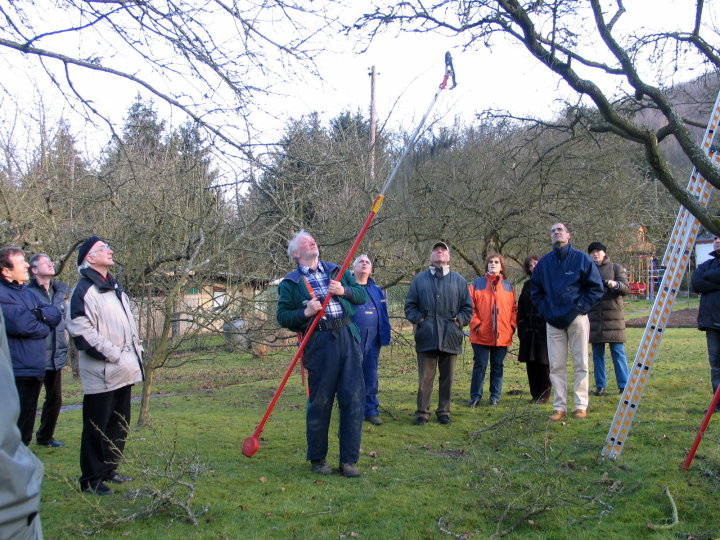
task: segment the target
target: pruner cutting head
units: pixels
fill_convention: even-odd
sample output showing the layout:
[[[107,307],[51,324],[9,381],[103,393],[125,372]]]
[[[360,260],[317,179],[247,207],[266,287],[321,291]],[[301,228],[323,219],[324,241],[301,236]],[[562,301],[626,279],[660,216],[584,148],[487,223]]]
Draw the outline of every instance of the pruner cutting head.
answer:
[[[449,89],[454,89],[457,85],[456,76],[453,64],[452,57],[448,50],[445,54],[445,75],[442,82],[440,86],[441,89],[445,89],[447,85],[448,79],[452,79],[452,84]]]

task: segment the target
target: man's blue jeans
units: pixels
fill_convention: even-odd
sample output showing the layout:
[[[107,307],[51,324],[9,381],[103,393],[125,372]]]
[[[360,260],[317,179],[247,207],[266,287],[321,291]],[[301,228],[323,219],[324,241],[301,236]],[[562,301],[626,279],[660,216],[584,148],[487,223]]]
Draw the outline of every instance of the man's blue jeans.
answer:
[[[609,343],[610,352],[613,361],[617,384],[619,391],[625,388],[629,375],[628,365],[623,343]],[[592,343],[595,385],[599,388],[606,388],[605,344],[606,343]]]
[[[470,400],[480,400],[482,396],[484,381],[489,359],[490,363],[490,399],[494,399],[499,400],[501,395],[503,374],[504,360],[507,351],[507,347],[488,346],[476,344],[472,344],[474,356],[474,364],[471,381],[470,396]]]
[[[708,357],[710,366],[711,380],[713,392],[716,392],[718,387],[720,384],[720,330],[710,329],[706,329],[706,337],[708,353]]]

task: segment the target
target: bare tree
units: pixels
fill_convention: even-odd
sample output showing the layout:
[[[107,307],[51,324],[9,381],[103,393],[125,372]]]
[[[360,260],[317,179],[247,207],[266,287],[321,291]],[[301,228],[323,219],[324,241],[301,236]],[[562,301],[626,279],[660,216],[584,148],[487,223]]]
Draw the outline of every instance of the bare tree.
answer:
[[[610,133],[640,147],[654,175],[670,193],[711,231],[720,234],[720,222],[684,189],[684,180],[673,171],[660,147],[664,140],[674,138],[684,154],[711,185],[720,188],[720,172],[700,146],[689,127],[706,125],[705,118],[684,117],[673,100],[664,76],[669,72],[694,68],[710,72],[720,69],[720,50],[717,45],[717,29],[713,27],[704,0],[696,0],[694,21],[684,30],[644,31],[631,24],[623,25],[626,11],[622,0],[578,2],[574,0],[533,1],[505,0],[480,0],[473,2],[442,0],[429,4],[415,0],[389,2],[379,6],[347,27],[348,33],[363,32],[371,38],[391,25],[412,32],[442,32],[466,37],[467,49],[497,44],[505,38],[522,46],[540,63],[566,83],[581,99],[569,109],[561,125],[570,132]],[[642,111],[649,111],[660,120],[651,126],[642,115]],[[617,96],[603,88],[617,88]],[[668,19],[668,26],[677,22]]]
[[[208,130],[212,138],[239,151],[246,157],[253,155],[247,140],[247,123],[257,97],[273,91],[273,85],[293,74],[314,71],[313,56],[323,45],[319,38],[331,38],[333,32],[318,33],[318,29],[327,29],[331,23],[322,8],[297,0],[250,1],[214,0],[199,3],[191,0],[166,0],[159,2],[108,0],[61,0],[50,5],[29,0],[4,1],[0,2],[0,50],[16,53],[5,55],[5,74],[21,66],[22,58],[29,63],[27,69],[45,76],[44,83],[54,85],[75,110],[96,120],[101,117],[114,132],[115,126],[110,110],[100,105],[102,93],[126,83],[182,112],[189,119]],[[10,97],[16,92],[11,79],[3,76],[2,87]]]

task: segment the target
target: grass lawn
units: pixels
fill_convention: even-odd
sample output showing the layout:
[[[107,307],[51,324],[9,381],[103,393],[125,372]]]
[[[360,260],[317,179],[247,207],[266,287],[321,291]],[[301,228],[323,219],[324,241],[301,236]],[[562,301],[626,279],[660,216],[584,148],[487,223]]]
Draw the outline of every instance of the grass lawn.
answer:
[[[599,456],[620,396],[613,392],[600,399],[591,395],[588,419],[550,424],[551,405],[530,405],[524,368],[509,354],[506,361],[503,396],[498,407],[466,408],[473,357],[469,345],[457,363],[452,425],[444,426],[433,420],[422,428],[412,425],[417,381],[414,350],[404,345],[383,349],[380,378],[383,426],[364,425],[360,479],[313,475],[305,458],[304,425],[305,395],[298,376],[293,375],[266,427],[259,450],[252,459],[241,455],[242,441],[254,431],[291,358],[291,351],[260,360],[218,349],[188,353],[200,359],[179,368],[159,372],[155,392],[178,394],[152,399],[152,427],[133,426],[121,471],[136,478],[108,497],[84,497],[77,489],[81,410],[62,412],[56,435],[67,447],[59,449],[33,447],[46,466],[41,513],[46,538],[74,538],[87,533],[99,538],[411,538],[486,538],[495,534],[518,538],[715,538],[720,536],[720,518],[715,515],[720,489],[720,430],[714,417],[689,472],[680,468],[712,397],[703,334],[694,329],[668,329],[623,454],[615,462]],[[192,508],[199,516],[197,525],[188,524],[180,507],[132,501],[131,490],[167,485],[177,470],[196,477]],[[81,402],[78,382],[65,375],[66,404]],[[331,427],[329,464],[337,466],[337,409]],[[647,524],[666,525],[673,513],[666,486],[677,508],[679,523],[668,530],[650,530]],[[643,329],[629,329],[628,356],[632,359]],[[150,507],[151,517],[127,518]],[[186,499],[184,489],[176,485],[175,499]],[[610,361],[608,383],[609,391],[615,380]]]

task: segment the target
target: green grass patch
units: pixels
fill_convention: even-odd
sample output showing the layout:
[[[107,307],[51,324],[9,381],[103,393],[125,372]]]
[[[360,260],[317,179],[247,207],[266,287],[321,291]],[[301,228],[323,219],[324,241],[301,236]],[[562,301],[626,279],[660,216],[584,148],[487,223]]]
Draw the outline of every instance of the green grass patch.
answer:
[[[305,458],[304,412],[305,394],[298,375],[293,375],[263,433],[260,449],[252,459],[241,455],[242,441],[253,433],[292,356],[291,350],[261,360],[229,352],[220,347],[189,352],[198,360],[159,372],[155,392],[176,394],[152,398],[152,427],[133,426],[122,471],[136,478],[108,497],[84,497],[77,489],[81,410],[63,412],[55,436],[67,444],[61,450],[33,447],[46,466],[41,513],[46,538],[72,538],[91,533],[98,538],[420,538],[485,538],[495,535],[529,538],[717,537],[720,531],[714,512],[720,489],[720,433],[713,418],[690,471],[679,470],[712,397],[703,333],[693,329],[668,329],[623,454],[614,462],[599,455],[620,397],[614,391],[602,398],[590,396],[589,418],[550,424],[551,405],[530,405],[524,368],[510,354],[506,361],[503,396],[498,407],[466,408],[473,359],[469,345],[457,362],[452,424],[444,427],[433,420],[422,428],[412,425],[417,381],[415,354],[408,346],[392,346],[383,350],[380,372],[383,426],[364,425],[360,479],[313,475]],[[146,485],[169,491],[179,477],[196,488],[189,505],[199,522],[192,526],[182,508],[131,499],[132,494]],[[677,506],[680,522],[668,531],[651,531],[647,524],[663,525],[672,516],[667,487]],[[337,409],[331,427],[329,464],[337,467]],[[67,402],[79,401],[79,384],[66,375]],[[643,329],[629,329],[628,356],[632,359]],[[613,362],[608,362],[608,388],[614,388]],[[187,502],[187,492],[177,487],[174,497]],[[149,507],[152,515],[141,517]]]

